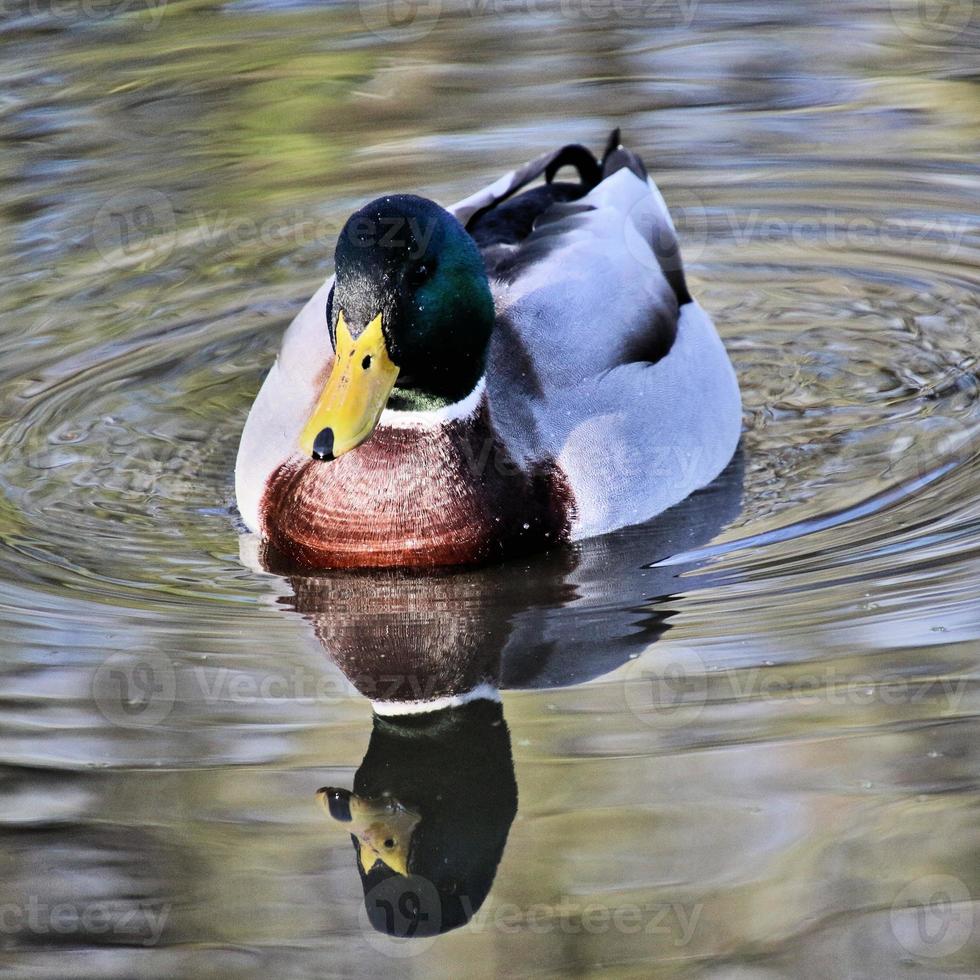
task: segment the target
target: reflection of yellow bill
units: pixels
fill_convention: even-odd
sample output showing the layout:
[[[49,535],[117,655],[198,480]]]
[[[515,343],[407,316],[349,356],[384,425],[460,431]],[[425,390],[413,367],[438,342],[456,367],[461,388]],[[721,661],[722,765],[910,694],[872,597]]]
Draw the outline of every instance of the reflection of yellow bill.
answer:
[[[300,450],[316,459],[331,460],[355,448],[368,438],[376,426],[397,378],[400,369],[390,360],[382,329],[381,313],[377,315],[356,339],[352,337],[341,311],[337,322],[335,358],[330,376],[300,437]]]
[[[358,858],[362,870],[366,873],[379,861],[396,873],[402,875],[408,875],[408,857],[412,835],[421,818],[418,814],[406,808],[392,798],[369,800],[350,794],[349,799],[350,821],[342,820],[331,814],[332,818],[348,828],[357,840]],[[327,794],[329,790],[325,789],[318,792],[317,797],[329,814],[330,810]]]

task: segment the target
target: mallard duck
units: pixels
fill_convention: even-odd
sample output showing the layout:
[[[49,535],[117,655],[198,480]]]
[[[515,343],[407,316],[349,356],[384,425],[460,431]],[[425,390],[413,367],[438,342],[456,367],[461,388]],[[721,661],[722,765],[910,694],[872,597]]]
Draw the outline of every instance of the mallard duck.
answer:
[[[715,326],[688,291],[673,224],[664,201],[638,155],[623,147],[616,130],[599,160],[581,145],[564,146],[521,167],[448,209],[415,195],[388,195],[369,202],[346,221],[335,249],[335,272],[296,316],[247,419],[236,464],[236,499],[244,523],[288,559],[307,567],[432,567],[483,563],[644,522],[711,482],[727,464],[740,440],[741,410],[737,380]],[[575,180],[555,179],[568,166],[577,171]]]

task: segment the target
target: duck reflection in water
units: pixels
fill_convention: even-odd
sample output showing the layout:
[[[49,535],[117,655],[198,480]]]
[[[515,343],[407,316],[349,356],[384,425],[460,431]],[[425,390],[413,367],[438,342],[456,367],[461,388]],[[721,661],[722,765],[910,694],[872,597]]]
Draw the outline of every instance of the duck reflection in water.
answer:
[[[465,571],[412,573],[391,570],[302,573],[288,567],[273,551],[263,549],[258,558],[265,570],[286,576],[294,593],[285,602],[310,621],[328,657],[373,705],[371,741],[351,788],[323,787],[316,794],[328,815],[350,833],[368,917],[375,929],[401,937],[431,935],[462,926],[479,910],[491,888],[516,811],[518,795],[509,735],[499,690],[547,688],[583,683],[609,673],[644,651],[669,627],[665,599],[678,591],[678,576],[700,566],[697,558],[661,566],[657,561],[703,547],[739,514],[744,467],[740,453],[717,481],[650,523],[521,561]],[[685,584],[685,590],[711,582],[707,574]]]
[[[480,908],[492,884],[517,807],[517,792],[509,734],[499,702],[480,698],[459,707],[423,714],[391,717],[375,714],[369,748],[355,777],[353,791],[326,787],[318,793],[333,818],[350,829],[369,918],[376,929],[401,936],[428,935],[461,926]]]

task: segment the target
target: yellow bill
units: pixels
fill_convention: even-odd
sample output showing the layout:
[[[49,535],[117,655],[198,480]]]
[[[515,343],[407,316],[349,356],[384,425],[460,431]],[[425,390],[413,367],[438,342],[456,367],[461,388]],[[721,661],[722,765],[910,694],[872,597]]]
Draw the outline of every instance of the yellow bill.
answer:
[[[337,322],[335,358],[330,376],[300,437],[300,450],[316,459],[331,460],[355,448],[367,439],[377,425],[399,373],[399,368],[390,360],[382,329],[382,319],[379,313],[357,338],[353,338],[341,312]]]

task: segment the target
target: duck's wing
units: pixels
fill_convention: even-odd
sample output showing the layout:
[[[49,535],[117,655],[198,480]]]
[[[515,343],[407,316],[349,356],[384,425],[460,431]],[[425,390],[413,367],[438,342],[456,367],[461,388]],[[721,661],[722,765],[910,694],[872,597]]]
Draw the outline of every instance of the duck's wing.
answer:
[[[529,464],[546,460],[563,472],[576,500],[572,537],[585,537],[648,519],[714,479],[732,456],[739,438],[741,416],[738,386],[726,353],[710,319],[688,294],[673,224],[659,190],[624,150],[617,158],[603,160],[607,175],[596,187],[574,201],[554,203],[537,218],[529,235],[510,249],[509,257],[495,266],[494,290],[499,315],[489,354],[487,387],[494,425],[515,458]]]

